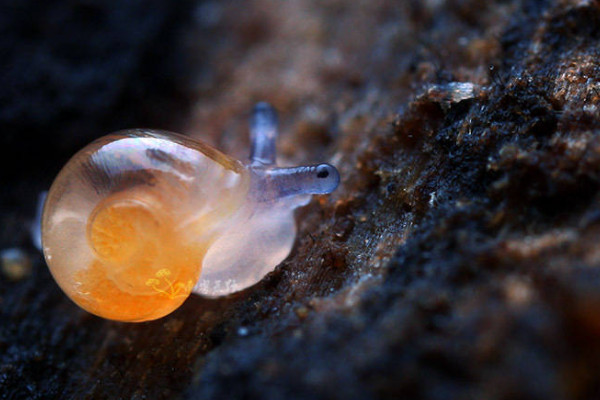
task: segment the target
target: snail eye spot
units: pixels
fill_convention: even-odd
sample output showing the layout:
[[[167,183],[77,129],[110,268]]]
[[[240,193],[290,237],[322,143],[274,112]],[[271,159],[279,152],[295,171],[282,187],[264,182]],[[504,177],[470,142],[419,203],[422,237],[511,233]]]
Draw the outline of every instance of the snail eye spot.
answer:
[[[325,168],[321,168],[317,170],[317,177],[323,179],[323,178],[327,178],[329,175],[329,171]]]

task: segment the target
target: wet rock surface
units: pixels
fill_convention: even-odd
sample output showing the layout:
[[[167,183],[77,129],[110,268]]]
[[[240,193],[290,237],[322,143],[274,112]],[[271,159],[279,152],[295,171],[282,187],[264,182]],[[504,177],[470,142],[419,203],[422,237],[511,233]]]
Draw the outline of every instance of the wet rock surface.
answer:
[[[599,397],[600,307],[600,4],[596,1],[385,1],[232,0],[225,2],[114,2],[110,7],[89,2],[50,3],[41,11],[31,2],[4,2],[1,23],[7,33],[0,42],[7,55],[1,63],[0,99],[5,187],[0,198],[2,265],[0,272],[0,398],[373,398],[593,399]],[[227,298],[209,300],[193,296],[171,316],[150,323],[124,324],[102,320],[77,309],[59,290],[28,238],[38,192],[48,185],[65,158],[87,140],[115,129],[140,126],[177,130],[202,139],[241,159],[247,154],[246,113],[257,100],[271,101],[279,110],[283,129],[280,145],[284,164],[328,160],[340,168],[343,183],[333,195],[316,198],[298,213],[299,236],[291,256],[257,286]]]

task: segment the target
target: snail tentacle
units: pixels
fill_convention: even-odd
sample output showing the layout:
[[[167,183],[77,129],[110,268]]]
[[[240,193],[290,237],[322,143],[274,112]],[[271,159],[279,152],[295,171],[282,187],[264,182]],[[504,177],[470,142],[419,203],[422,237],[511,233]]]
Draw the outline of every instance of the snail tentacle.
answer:
[[[261,102],[255,105],[252,111],[250,122],[250,135],[251,147],[250,158],[252,165],[259,166],[268,166],[276,164],[276,141],[278,133],[278,118],[275,109],[269,103]]]
[[[262,170],[253,170],[258,177],[254,180],[259,183],[254,188],[254,194],[259,201],[275,200],[291,196],[297,196],[317,194],[327,194],[333,192],[339,184],[340,180],[340,175],[336,168],[329,164],[321,163],[323,164],[304,166],[281,168],[270,168]]]

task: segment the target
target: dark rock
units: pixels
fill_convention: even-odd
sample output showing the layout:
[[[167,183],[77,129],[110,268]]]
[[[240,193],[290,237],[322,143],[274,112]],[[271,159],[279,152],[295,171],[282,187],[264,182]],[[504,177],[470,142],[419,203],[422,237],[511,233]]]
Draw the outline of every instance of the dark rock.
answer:
[[[2,248],[25,245],[25,216],[42,184],[28,184],[27,174],[52,168],[84,141],[123,122],[176,126],[187,109],[185,129],[242,158],[246,153],[245,114],[256,100],[270,100],[281,112],[285,130],[280,145],[288,161],[332,159],[342,174],[342,187],[332,195],[317,198],[298,213],[299,236],[291,256],[254,288],[215,301],[192,297],[174,314],[152,323],[122,324],[97,319],[72,305],[55,285],[38,255],[31,274],[17,281],[0,280],[0,398],[258,398],[262,399],[379,398],[595,399],[599,397],[600,217],[600,4],[593,0],[480,2],[476,0],[348,2],[268,2],[232,0],[189,5],[133,3],[57,2],[38,8],[26,1],[0,14],[4,25],[12,27],[0,42],[8,57],[0,86],[2,139],[28,166],[9,175],[2,204]],[[167,77],[193,53],[198,73],[179,81]],[[29,140],[39,141],[48,150],[26,159]],[[182,102],[183,80],[195,106],[172,112]],[[47,60],[24,69],[31,54]],[[187,40],[186,52],[171,44]],[[100,53],[107,62],[91,61]],[[195,15],[195,26],[183,24]]]

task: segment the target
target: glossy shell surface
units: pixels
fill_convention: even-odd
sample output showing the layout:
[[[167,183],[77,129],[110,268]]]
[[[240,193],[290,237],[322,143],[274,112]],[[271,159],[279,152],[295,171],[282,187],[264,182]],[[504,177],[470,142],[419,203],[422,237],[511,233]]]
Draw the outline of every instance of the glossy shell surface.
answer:
[[[242,220],[249,220],[257,211],[246,203],[251,179],[249,171],[241,164],[206,145],[176,134],[146,130],[128,130],[104,137],[94,142],[76,154],[62,170],[51,187],[45,206],[42,227],[43,250],[52,274],[65,293],[76,303],[88,311],[105,318],[126,321],[140,321],[156,319],[170,313],[187,298],[200,277],[204,257],[213,244]]]

